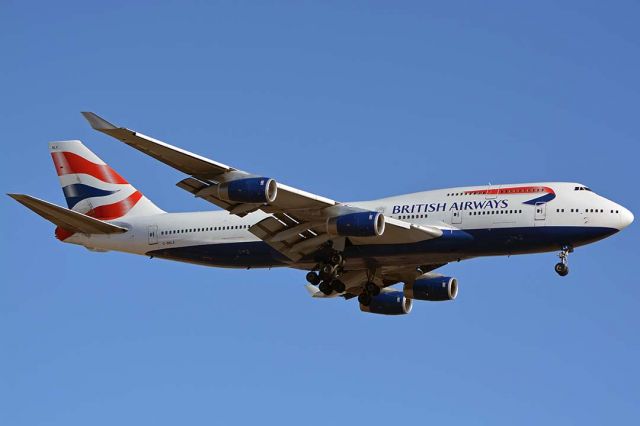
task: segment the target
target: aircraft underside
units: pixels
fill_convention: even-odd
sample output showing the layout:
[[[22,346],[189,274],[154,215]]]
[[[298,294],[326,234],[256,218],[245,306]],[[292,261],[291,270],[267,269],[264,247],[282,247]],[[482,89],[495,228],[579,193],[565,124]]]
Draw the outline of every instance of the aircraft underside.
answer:
[[[365,269],[371,267],[372,263],[384,265],[426,264],[442,264],[474,257],[501,255],[512,255],[552,251],[556,251],[565,246],[575,247],[599,240],[616,233],[618,229],[599,227],[524,227],[520,228],[503,228],[448,231],[442,238],[410,244],[394,245],[375,245],[359,246],[347,245],[343,253],[349,269]],[[287,258],[267,244],[261,241],[235,243],[205,244],[148,251],[149,256],[218,267],[241,268],[264,268],[284,266],[306,269],[313,268],[318,262],[317,257],[307,257],[295,262]]]

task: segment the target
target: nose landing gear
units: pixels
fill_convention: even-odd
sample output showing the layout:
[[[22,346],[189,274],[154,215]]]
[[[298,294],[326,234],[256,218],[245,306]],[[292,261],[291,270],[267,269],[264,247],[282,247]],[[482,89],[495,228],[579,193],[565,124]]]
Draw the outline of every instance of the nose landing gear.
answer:
[[[560,276],[564,276],[568,275],[569,271],[568,264],[568,257],[569,253],[573,252],[573,248],[569,246],[563,246],[561,251],[558,255],[561,261],[555,265],[555,270]]]

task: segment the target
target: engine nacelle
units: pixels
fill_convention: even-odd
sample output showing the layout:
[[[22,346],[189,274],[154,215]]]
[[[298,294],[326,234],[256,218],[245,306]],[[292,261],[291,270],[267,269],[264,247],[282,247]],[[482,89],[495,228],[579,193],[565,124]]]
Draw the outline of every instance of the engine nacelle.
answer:
[[[385,315],[402,315],[410,313],[412,306],[412,300],[404,296],[403,292],[397,291],[392,291],[390,292],[385,292],[373,297],[369,306],[360,305],[360,311]]]
[[[247,203],[271,203],[275,201],[277,194],[277,184],[275,180],[267,177],[252,177],[220,183],[218,186],[218,198],[227,201]]]
[[[327,222],[327,233],[331,235],[347,237],[362,237],[379,236],[383,234],[385,227],[385,222],[384,215],[378,212],[355,212],[336,217],[329,218]]]
[[[442,301],[453,300],[457,297],[458,291],[458,284],[455,278],[444,276],[437,276],[430,275],[417,278],[413,283],[405,283],[404,288],[404,295],[408,298],[417,300],[436,301]]]

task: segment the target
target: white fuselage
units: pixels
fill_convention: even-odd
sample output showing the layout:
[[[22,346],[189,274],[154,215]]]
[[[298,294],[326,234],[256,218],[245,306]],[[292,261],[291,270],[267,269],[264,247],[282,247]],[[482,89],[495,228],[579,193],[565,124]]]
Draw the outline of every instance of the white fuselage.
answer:
[[[583,185],[575,183],[544,182],[535,183],[452,188],[414,193],[370,201],[347,203],[349,205],[380,212],[389,217],[420,225],[436,226],[451,231],[451,235],[470,235],[472,239],[438,240],[428,244],[412,244],[376,246],[375,236],[371,238],[371,244],[355,252],[350,258],[358,258],[365,262],[375,260],[393,264],[409,261],[429,263],[442,263],[476,256],[540,252],[560,249],[563,245],[578,246],[601,239],[618,231],[631,223],[633,216],[627,209],[591,191]],[[215,266],[230,267],[263,267],[282,266],[305,267],[314,261],[307,259],[294,264],[279,256],[249,231],[250,227],[269,215],[258,211],[241,218],[222,210],[208,212],[168,213],[134,217],[125,221],[112,221],[117,225],[127,228],[129,232],[122,234],[88,236],[77,233],[65,241],[97,250],[113,250]]]

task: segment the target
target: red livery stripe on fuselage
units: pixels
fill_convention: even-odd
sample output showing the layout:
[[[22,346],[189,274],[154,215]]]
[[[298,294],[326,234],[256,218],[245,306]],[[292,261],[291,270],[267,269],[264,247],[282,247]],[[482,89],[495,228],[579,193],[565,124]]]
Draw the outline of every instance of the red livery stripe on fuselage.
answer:
[[[554,193],[553,189],[545,186],[521,186],[519,187],[514,187],[496,188],[479,190],[465,191],[464,193],[469,195],[490,194],[523,194],[538,193],[542,192],[547,193]]]
[[[70,174],[86,174],[107,183],[122,184],[127,184],[128,182],[114,170],[106,164],[96,164],[76,154],[69,152],[51,152],[52,157],[58,176]]]
[[[57,226],[55,230],[55,237],[61,241],[65,240],[74,234],[74,232],[70,231],[67,230],[59,226]]]

